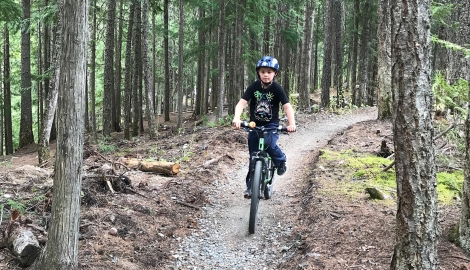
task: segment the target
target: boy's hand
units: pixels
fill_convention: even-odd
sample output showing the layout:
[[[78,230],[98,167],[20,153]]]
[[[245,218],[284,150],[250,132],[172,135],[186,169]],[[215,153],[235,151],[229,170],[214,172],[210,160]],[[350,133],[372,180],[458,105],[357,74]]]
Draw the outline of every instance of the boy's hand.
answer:
[[[295,124],[293,125],[288,125],[287,127],[287,131],[290,132],[295,132],[296,130],[296,125]]]
[[[232,124],[235,128],[240,129],[241,127],[241,122],[243,122],[239,119],[235,119],[235,117],[232,122]]]

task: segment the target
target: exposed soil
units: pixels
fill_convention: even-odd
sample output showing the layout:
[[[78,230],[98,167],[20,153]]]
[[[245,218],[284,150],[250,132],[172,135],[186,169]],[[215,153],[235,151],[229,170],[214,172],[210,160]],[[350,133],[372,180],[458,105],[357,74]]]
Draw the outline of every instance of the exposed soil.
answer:
[[[248,213],[242,197],[244,179],[234,179],[234,175],[245,175],[247,159],[245,132],[228,127],[210,127],[199,125],[187,114],[183,133],[175,129],[176,117],[160,126],[158,140],[152,142],[145,136],[126,142],[118,132],[105,146],[115,146],[115,150],[108,154],[102,153],[103,146],[88,142],[84,149],[84,158],[79,250],[79,269],[165,269],[173,267],[178,259],[175,255],[183,239],[200,231],[205,206],[217,204],[233,205],[224,211],[228,233],[227,241],[253,241],[248,234]],[[370,200],[365,191],[360,197],[350,198],[342,195],[336,183],[343,181],[341,167],[318,159],[321,149],[328,148],[337,151],[353,149],[360,152],[377,153],[383,139],[393,150],[391,124],[375,120],[376,112],[375,108],[365,108],[342,115],[324,113],[297,115],[298,132],[280,139],[280,144],[288,157],[288,172],[279,178],[272,204],[260,202],[270,208],[260,208],[265,213],[273,210],[275,214],[260,221],[262,229],[272,222],[292,225],[292,234],[276,236],[291,244],[287,250],[293,255],[279,265],[269,265],[264,269],[388,269],[394,245],[395,203]],[[8,199],[25,204],[26,214],[38,228],[46,228],[50,212],[53,163],[44,168],[37,167],[36,147],[32,146],[0,160],[0,204],[5,204],[2,225],[6,225],[10,212]],[[470,269],[470,257],[448,240],[449,231],[454,227],[458,219],[459,206],[457,201],[453,206],[440,207],[441,238],[439,244],[439,269]],[[172,161],[182,165],[178,175],[168,176],[142,172],[136,169],[129,170],[120,164],[124,157]],[[114,178],[113,187],[118,193],[112,194],[100,175],[99,170],[105,164],[112,165],[114,176],[126,175],[131,183]],[[21,269],[9,249],[0,249],[0,269]],[[221,185],[236,187],[221,196],[212,196]],[[39,230],[32,228],[34,234],[41,238],[45,235]],[[199,265],[198,269],[218,269],[209,265]]]

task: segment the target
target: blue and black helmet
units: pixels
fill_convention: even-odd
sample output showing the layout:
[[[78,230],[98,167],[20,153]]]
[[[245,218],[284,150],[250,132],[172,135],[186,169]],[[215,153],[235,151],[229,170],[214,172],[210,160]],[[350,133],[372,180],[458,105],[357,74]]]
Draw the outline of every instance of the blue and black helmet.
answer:
[[[279,70],[279,63],[277,59],[271,56],[263,56],[258,62],[256,66],[256,71],[257,71],[262,67],[266,67],[274,69],[277,73]]]

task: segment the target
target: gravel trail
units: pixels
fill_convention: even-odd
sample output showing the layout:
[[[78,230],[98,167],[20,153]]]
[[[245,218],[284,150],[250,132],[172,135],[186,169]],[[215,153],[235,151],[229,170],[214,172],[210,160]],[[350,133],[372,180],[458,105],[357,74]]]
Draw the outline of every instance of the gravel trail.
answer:
[[[173,252],[174,261],[171,265],[167,265],[167,269],[276,269],[276,265],[289,259],[296,250],[296,245],[301,245],[301,241],[287,242],[288,237],[293,231],[295,227],[302,224],[302,220],[297,219],[295,214],[296,208],[299,204],[298,194],[302,185],[302,180],[310,165],[313,157],[313,151],[317,150],[323,146],[340,131],[355,123],[368,120],[377,119],[377,108],[361,108],[350,114],[338,115],[312,114],[297,117],[298,131],[290,136],[282,135],[278,143],[287,156],[287,171],[285,175],[275,177],[274,196],[269,200],[260,200],[257,231],[253,236],[248,233],[248,225],[250,200],[243,198],[242,194],[245,189],[244,181],[247,170],[247,164],[242,164],[232,172],[227,181],[216,181],[210,192],[211,203],[204,208],[202,218],[198,220],[200,224],[200,229],[185,239],[181,239],[179,249]],[[247,152],[246,148],[239,151]]]

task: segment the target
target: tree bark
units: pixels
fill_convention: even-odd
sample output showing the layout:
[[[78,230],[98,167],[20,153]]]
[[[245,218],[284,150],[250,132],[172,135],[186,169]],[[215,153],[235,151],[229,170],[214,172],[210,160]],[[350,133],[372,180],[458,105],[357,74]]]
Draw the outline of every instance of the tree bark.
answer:
[[[48,241],[35,269],[46,270],[52,269],[59,270],[78,269],[78,246],[81,184],[81,172],[83,156],[85,101],[86,69],[86,62],[88,31],[88,1],[60,0],[58,4],[58,11],[59,21],[65,22],[59,30],[61,34],[62,44],[59,54],[58,69],[61,70],[58,82],[59,95],[58,100],[58,132],[54,182],[54,190],[52,202],[50,227],[48,233]]]
[[[389,0],[380,0],[378,7],[378,24],[379,24],[377,33],[378,41],[378,79],[377,81],[378,85],[377,89],[378,95],[378,119],[383,120],[391,117],[392,112],[391,87],[391,47],[390,24],[390,9]]]
[[[114,44],[115,22],[116,4],[115,0],[107,0],[107,9],[106,30],[104,58],[104,74],[103,105],[103,113],[102,124],[103,128],[102,133],[105,137],[110,135],[114,130],[114,126],[113,124],[115,120],[114,107],[115,92],[114,83]]]
[[[330,98],[331,76],[332,49],[332,31],[331,27],[332,21],[332,15],[331,13],[332,9],[332,5],[331,1],[327,1],[326,6],[324,18],[324,49],[323,70],[321,82],[321,107],[328,108],[330,104]]]
[[[124,139],[130,140],[131,136],[130,129],[132,121],[132,114],[131,110],[132,102],[132,74],[133,66],[134,62],[132,58],[132,49],[133,43],[132,39],[133,35],[133,29],[135,4],[136,0],[132,0],[131,3],[128,20],[128,30],[126,44],[125,74],[124,97],[123,107],[124,108]]]
[[[310,95],[311,81],[310,77],[312,58],[313,27],[314,21],[315,1],[307,1],[305,5],[303,38],[302,41],[303,46],[302,50],[301,75],[302,80],[300,80],[299,97],[298,104],[300,109],[305,110],[309,110],[310,104]]]
[[[144,82],[146,97],[146,111],[148,126],[148,131],[150,139],[156,139],[155,115],[153,101],[152,91],[151,87],[152,77],[150,66],[149,39],[148,41],[149,33],[149,21],[148,17],[149,9],[149,0],[143,0],[142,17],[143,37],[142,52],[144,60]]]
[[[221,0],[220,3],[219,31],[218,36],[218,76],[219,80],[218,85],[219,89],[218,90],[218,95],[217,110],[216,114],[218,120],[223,117],[224,108],[223,108],[225,96],[225,34],[226,30],[225,23],[225,0]]]
[[[20,132],[19,148],[22,148],[34,142],[34,136],[32,128],[33,123],[32,114],[32,103],[31,90],[32,86],[31,71],[31,59],[30,54],[31,48],[30,31],[29,27],[30,23],[30,13],[31,5],[30,0],[22,0],[23,12],[23,17],[25,24],[22,28],[21,39],[21,109]]]
[[[55,51],[53,55],[52,64],[52,71],[53,71],[51,80],[49,82],[49,89],[47,92],[47,96],[46,107],[42,122],[43,122],[43,126],[39,137],[38,150],[38,161],[40,165],[46,163],[50,159],[50,155],[49,142],[51,137],[51,133],[53,129],[55,115],[56,115],[57,102],[58,98],[58,82],[60,74],[60,71],[58,67],[59,53],[62,48],[62,43],[61,35],[63,34],[57,31],[56,36],[54,47]],[[59,17],[57,23],[57,29],[61,29],[62,25],[61,17]]]
[[[464,175],[464,179],[462,195],[462,202],[459,221],[459,241],[460,245],[466,252],[470,252],[470,166],[469,162],[465,162]],[[470,157],[470,106],[468,106],[468,110],[467,117],[465,122],[466,154],[465,159],[468,161]],[[470,60],[467,60],[468,66],[470,68]],[[468,94],[470,98],[470,85],[469,87]]]
[[[4,78],[3,82],[4,90],[3,105],[5,129],[5,155],[14,154],[13,145],[12,119],[11,93],[10,72],[10,42],[8,25],[5,23],[4,30],[4,67],[3,72]]]
[[[164,0],[164,35],[163,39],[164,51],[164,80],[165,84],[164,95],[164,120],[169,122],[170,118],[170,98],[171,100],[170,91],[170,73],[169,50],[169,10],[168,12],[169,6],[169,0]]]
[[[184,49],[184,7],[183,0],[179,0],[179,13],[178,36],[178,116],[177,127],[178,129],[182,128],[183,116],[182,114],[183,110],[183,91],[184,93],[183,77]]]
[[[396,243],[390,269],[437,269],[437,243],[439,235],[437,189],[434,146],[433,142],[434,132],[432,118],[433,98],[432,100],[430,60],[431,56],[430,31],[430,0],[407,0],[403,1],[393,0],[389,3],[392,8],[391,13],[392,58],[393,124],[397,187]]]

